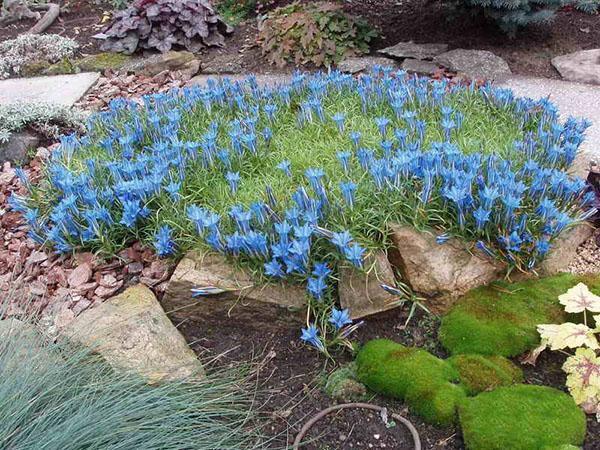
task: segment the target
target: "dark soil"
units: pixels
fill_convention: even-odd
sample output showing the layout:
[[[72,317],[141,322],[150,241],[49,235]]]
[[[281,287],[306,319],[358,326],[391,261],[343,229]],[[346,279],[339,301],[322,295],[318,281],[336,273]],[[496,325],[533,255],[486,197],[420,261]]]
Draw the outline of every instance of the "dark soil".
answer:
[[[350,0],[347,9],[356,14],[362,15],[381,30],[382,38],[375,44],[375,48],[382,48],[403,41],[412,41],[420,43],[442,42],[448,44],[450,49],[459,48],[488,50],[500,56],[506,60],[515,74],[554,78],[560,77],[549,61],[556,56],[581,50],[600,47],[600,14],[591,15],[567,9],[557,12],[554,23],[541,26],[531,26],[519,32],[514,39],[510,39],[491,22],[480,16],[474,16],[471,12],[454,10],[445,2],[429,0]]]
[[[92,0],[53,0],[54,3],[58,3],[61,7],[61,13],[59,17],[49,28],[45,33],[50,34],[56,34],[74,39],[80,44],[80,51],[84,54],[93,54],[99,52],[99,41],[90,37],[98,33],[104,27],[101,23],[105,12],[111,11],[112,7],[108,4],[100,0],[96,1]],[[0,28],[0,42],[8,39],[12,39],[28,30],[35,24],[35,20],[22,20],[22,21]]]
[[[558,11],[554,24],[529,27],[519,33],[514,39],[510,39],[491,22],[470,12],[455,10],[446,2],[430,0],[345,0],[344,8],[354,14],[361,15],[381,31],[381,36],[373,45],[373,51],[402,41],[429,42],[441,42],[449,44],[450,49],[460,48],[489,50],[504,58],[515,74],[544,77],[559,78],[558,74],[549,61],[555,56],[580,50],[600,47],[600,14],[590,15],[569,9]],[[47,32],[71,37],[80,42],[82,54],[98,52],[98,42],[90,38],[103,28],[102,16],[113,8],[100,0],[60,0],[63,10],[60,18]],[[256,43],[257,28],[255,19],[251,18],[238,26],[235,34],[227,39],[227,47],[223,49],[212,48],[203,52],[201,59],[207,63],[216,57],[225,57],[241,66],[243,71],[264,73],[281,71],[266,63]],[[31,27],[32,21],[23,22],[0,29],[0,41],[14,37]],[[269,3],[269,9],[288,3],[292,0],[277,0]],[[286,67],[283,71],[290,72],[293,67]]]
[[[326,377],[338,366],[302,344],[298,339],[301,325],[279,324],[261,325],[222,316],[208,323],[194,323],[185,319],[178,327],[201,358],[216,359],[219,366],[251,361],[258,363],[258,401],[261,411],[267,418],[266,434],[273,439],[271,448],[290,448],[296,435],[304,423],[321,410],[336,403],[322,392]],[[356,409],[333,413],[320,421],[306,435],[310,443],[301,448],[308,450],[361,449],[380,448],[407,450],[413,449],[410,433],[400,424],[387,428],[377,412]],[[379,337],[389,338],[405,344],[423,347],[441,357],[447,356],[436,342],[438,320],[431,316],[415,317],[406,330],[401,329],[405,319],[404,312],[396,310],[368,318],[366,325],[357,332],[356,337],[360,343]],[[373,395],[371,402],[407,417],[419,431],[424,449],[464,449],[459,428],[439,428],[426,424],[399,402]],[[527,383],[548,385],[564,390],[565,376],[561,369],[564,357],[546,351],[540,358],[536,367],[524,366]],[[584,450],[600,450],[600,426],[593,416],[588,416],[588,433]],[[337,365],[351,361],[351,355],[347,352],[336,355]]]

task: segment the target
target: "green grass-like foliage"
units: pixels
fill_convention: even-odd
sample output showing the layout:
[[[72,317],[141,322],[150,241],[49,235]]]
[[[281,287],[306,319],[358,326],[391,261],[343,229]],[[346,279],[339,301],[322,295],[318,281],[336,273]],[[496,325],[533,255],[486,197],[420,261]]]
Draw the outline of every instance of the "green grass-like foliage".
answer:
[[[523,374],[522,370],[508,359],[498,356],[466,355],[455,355],[447,360],[459,373],[460,381],[466,392],[470,397],[482,392],[490,391],[499,387],[514,384],[523,381]]]
[[[0,448],[15,450],[80,450],[101,449],[106,450],[163,449],[235,450],[259,448],[257,437],[249,424],[252,417],[250,392],[245,390],[241,373],[228,372],[216,373],[203,379],[184,382],[168,382],[158,386],[151,386],[131,374],[114,372],[106,363],[86,351],[66,345],[45,342],[32,327],[6,321],[0,322]]]
[[[600,278],[591,276],[582,277],[568,274],[514,283],[500,282],[470,291],[464,296],[442,320],[439,335],[440,341],[445,348],[453,354],[467,354],[498,355],[509,357],[518,355],[537,346],[540,340],[536,327],[542,323],[563,323],[566,317],[562,307],[558,302],[558,296],[579,282],[583,282],[596,294],[600,294]]]
[[[465,397],[465,392],[459,384],[458,372],[449,363],[434,356],[424,350],[416,348],[410,348],[386,339],[371,340],[361,349],[357,356],[357,371],[358,379],[373,391],[383,395],[406,401],[412,410],[428,422],[441,425],[450,425],[455,421],[458,403]]]
[[[526,385],[517,385],[508,387],[502,387],[466,400],[460,407],[459,412],[465,445],[468,450],[530,450],[559,449],[569,445],[580,446],[584,441],[586,430],[586,420],[584,414],[567,394],[549,387]]]
[[[317,66],[330,66],[346,57],[369,52],[369,43],[377,34],[373,27],[363,20],[352,16],[342,11],[341,6],[334,3],[322,2],[304,4],[297,3],[276,9],[269,13],[262,24],[259,34],[259,39],[263,52],[271,63],[281,67],[289,63],[293,63],[297,65],[311,63]]]

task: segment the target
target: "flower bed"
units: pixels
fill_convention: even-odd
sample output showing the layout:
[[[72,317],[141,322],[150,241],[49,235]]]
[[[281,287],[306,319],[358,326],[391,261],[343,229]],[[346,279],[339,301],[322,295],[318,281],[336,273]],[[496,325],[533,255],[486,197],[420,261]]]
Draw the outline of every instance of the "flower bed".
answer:
[[[28,198],[13,197],[12,207],[25,213],[34,239],[64,253],[79,247],[113,254],[135,238],[153,244],[161,256],[200,247],[232,255],[257,272],[273,278],[290,276],[308,281],[308,291],[319,300],[327,295],[327,279],[339,260],[346,259],[360,267],[367,251],[388,247],[386,224],[391,221],[438,229],[440,244],[451,234],[477,241],[480,248],[518,268],[531,268],[547,253],[555,236],[587,214],[580,211],[592,199],[583,193],[584,181],[567,177],[566,170],[574,159],[588,123],[570,118],[561,126],[552,103],[515,98],[510,91],[408,77],[381,68],[359,80],[336,72],[315,75],[297,74],[289,85],[267,88],[258,87],[253,77],[241,84],[227,81],[145,97],[142,105],[123,100],[113,101],[109,111],[91,116],[86,137],[66,136],[48,164],[45,180],[32,188]]]

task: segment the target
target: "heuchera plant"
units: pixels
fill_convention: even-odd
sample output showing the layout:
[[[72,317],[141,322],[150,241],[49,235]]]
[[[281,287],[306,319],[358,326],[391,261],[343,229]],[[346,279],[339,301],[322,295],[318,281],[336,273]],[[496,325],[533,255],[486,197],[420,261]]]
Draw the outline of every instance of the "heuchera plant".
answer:
[[[297,65],[311,63],[317,66],[329,66],[346,57],[369,52],[369,43],[377,34],[373,27],[369,26],[364,20],[358,19],[342,11],[340,5],[329,3],[320,3],[304,5],[295,3],[288,6],[276,9],[268,15],[261,25],[258,39],[267,58],[271,63],[281,67],[289,62]]]
[[[220,20],[209,0],[138,0],[125,10],[115,14],[115,19],[103,33],[109,38],[107,43],[103,48],[111,50],[118,49],[122,46],[127,47],[127,52],[132,53],[137,46],[147,49],[154,48],[162,52],[168,52],[175,44],[184,47],[190,51],[195,52],[206,46],[223,46],[224,38],[220,31],[227,32],[227,26]]]
[[[538,325],[538,331],[541,337],[541,345],[534,350],[527,362],[534,362],[541,351],[548,347],[554,351],[561,351],[565,349],[574,349],[575,353],[568,357],[563,366],[563,370],[568,374],[566,384],[575,401],[589,414],[595,414],[600,422],[600,358],[598,354],[600,347],[597,337],[600,332],[600,314],[592,316],[594,326],[588,317],[588,313],[600,313],[600,297],[593,294],[584,283],[579,283],[564,294],[559,296],[560,303],[565,306],[565,312],[575,314],[583,314],[583,323],[544,324]]]

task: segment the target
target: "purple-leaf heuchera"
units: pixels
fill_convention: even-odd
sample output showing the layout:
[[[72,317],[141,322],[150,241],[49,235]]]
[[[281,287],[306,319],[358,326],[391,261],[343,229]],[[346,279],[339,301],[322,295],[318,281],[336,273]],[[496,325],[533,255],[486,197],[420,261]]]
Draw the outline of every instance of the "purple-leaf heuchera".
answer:
[[[104,31],[107,40],[103,45],[103,50],[117,51],[131,53],[138,47],[145,49],[156,49],[162,52],[167,52],[174,46],[183,47],[194,53],[207,46],[224,46],[224,37],[222,33],[228,33],[232,31],[219,17],[209,0],[137,0],[125,10],[116,13],[113,20]]]
[[[253,76],[242,82],[212,80],[207,84],[144,97],[141,104],[122,99],[112,101],[109,110],[89,117],[86,137],[65,136],[47,164],[45,180],[37,186],[24,179],[32,194],[28,197],[11,196],[10,207],[23,213],[33,239],[63,253],[79,248],[112,251],[138,238],[152,245],[162,257],[198,246],[243,260],[274,281],[287,278],[304,280],[313,304],[324,304],[332,296],[327,287],[341,260],[360,268],[371,251],[388,245],[383,232],[388,220],[434,227],[439,246],[456,236],[471,240],[484,252],[524,271],[533,268],[551,250],[554,238],[567,227],[595,213],[593,195],[586,193],[584,181],[567,175],[589,123],[571,118],[560,123],[555,107],[546,99],[537,101],[515,97],[512,92],[490,86],[461,85],[407,76],[405,72],[376,67],[372,74],[356,78],[335,71],[311,75],[296,73],[288,84],[261,88]],[[459,110],[463,103],[478,104],[493,117],[511,117],[517,138],[507,149],[483,151],[458,139],[471,123],[470,115]],[[294,142],[286,154],[280,139],[290,132],[306,132],[306,137],[324,136],[337,139],[336,146],[310,158],[298,157],[310,143]],[[355,112],[343,111],[341,99],[351,104]]]

